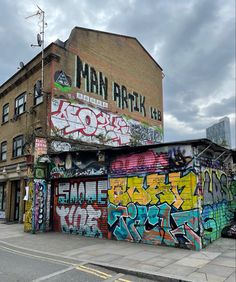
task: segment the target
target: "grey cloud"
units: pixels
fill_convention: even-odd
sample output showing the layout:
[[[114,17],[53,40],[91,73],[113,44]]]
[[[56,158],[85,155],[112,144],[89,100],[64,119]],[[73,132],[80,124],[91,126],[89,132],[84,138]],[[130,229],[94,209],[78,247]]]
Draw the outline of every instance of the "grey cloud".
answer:
[[[205,115],[215,117],[217,118],[222,117],[226,115],[235,114],[236,108],[236,101],[234,96],[231,97],[226,99],[222,99],[220,103],[218,102],[214,103],[209,106],[205,108]]]
[[[209,126],[209,121],[219,117],[221,113],[228,114],[233,113],[233,98],[223,100],[224,94],[223,89],[228,89],[233,95],[235,91],[230,84],[229,78],[232,70],[232,64],[235,64],[235,27],[234,0],[184,0],[180,1],[168,0],[164,1],[152,0],[145,1],[137,0],[133,1],[121,0],[92,0],[82,1],[70,0],[66,1],[60,0],[39,0],[39,4],[46,12],[48,27],[46,31],[47,38],[59,38],[65,40],[74,26],[82,26],[136,37],[163,68],[166,77],[163,81],[164,87],[164,111],[171,114],[179,121],[193,128],[193,134],[170,130],[170,126],[165,124],[166,138],[173,140],[191,138],[204,135],[204,127]],[[7,40],[0,41],[1,55],[0,83],[9,77],[15,70],[19,61],[30,59],[39,50],[32,50],[29,46],[32,41],[34,34],[30,33],[24,20],[15,10],[15,5],[23,13],[20,1],[16,4],[11,1],[3,0],[1,4],[1,9],[4,13],[0,20],[0,25],[5,28],[0,30],[1,37]],[[222,93],[222,97],[212,105],[208,107],[202,117],[200,109],[208,99],[213,97]],[[33,6],[32,1],[25,0],[23,4]],[[228,12],[224,13],[226,7]]]
[[[0,42],[0,47],[1,53],[0,57],[1,59],[0,63],[1,67],[0,72],[0,84],[6,80],[17,71],[18,66],[20,61],[26,62],[34,56],[37,52],[37,50],[33,50],[30,46],[30,37],[26,25],[26,20],[20,17],[16,12],[15,6],[12,1],[3,0],[1,3],[1,11],[5,12],[1,15],[0,24],[1,27],[0,32],[1,39]]]

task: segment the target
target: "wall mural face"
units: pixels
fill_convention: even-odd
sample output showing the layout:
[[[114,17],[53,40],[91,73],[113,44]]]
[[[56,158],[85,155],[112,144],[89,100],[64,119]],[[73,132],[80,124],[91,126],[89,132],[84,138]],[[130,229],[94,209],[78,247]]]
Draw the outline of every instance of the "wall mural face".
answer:
[[[115,146],[120,146],[132,144],[138,145],[139,144],[149,144],[160,143],[162,140],[162,132],[161,128],[147,126],[137,121],[121,116],[106,112],[100,109],[87,106],[83,104],[75,104],[65,100],[55,99],[52,102],[51,118],[52,130],[53,133],[59,136],[91,143],[105,144]]]
[[[56,182],[55,185],[54,208],[54,222],[55,230],[88,236],[95,237],[107,237],[107,180],[103,179],[99,180],[72,179],[67,182]]]
[[[107,174],[107,170],[106,166],[102,163],[97,161],[97,156],[91,155],[87,154],[83,156],[75,154],[71,154],[69,153],[67,154],[62,154],[51,158],[50,171],[50,177],[53,178],[67,178],[80,176],[99,175],[103,175]]]
[[[203,244],[206,245],[217,239],[221,237],[221,232],[224,227],[228,225],[231,220],[233,220],[235,207],[231,206],[235,201],[233,187],[229,185],[228,180],[226,174],[218,170],[214,169],[205,169],[202,176],[203,178],[203,188],[204,194],[203,203],[202,220],[204,231]]]

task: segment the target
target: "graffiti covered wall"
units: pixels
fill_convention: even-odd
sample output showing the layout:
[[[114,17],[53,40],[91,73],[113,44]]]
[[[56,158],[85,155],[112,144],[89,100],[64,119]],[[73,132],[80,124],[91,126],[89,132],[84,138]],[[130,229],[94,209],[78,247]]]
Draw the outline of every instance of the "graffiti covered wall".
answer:
[[[86,180],[77,178],[62,182],[55,181],[54,188],[55,186],[54,205],[54,227],[55,231],[69,232],[70,233],[94,237],[107,237],[107,180],[103,179]]]
[[[135,153],[116,157],[112,162],[110,168],[108,199],[108,215],[109,237],[119,240],[137,241],[152,244],[162,244],[172,246],[178,246],[198,250],[220,237],[223,228],[231,223],[234,217],[236,202],[235,183],[233,179],[219,161],[214,162],[215,157],[214,153],[210,158],[198,158],[199,152],[195,154],[195,149],[191,146],[167,147],[163,146],[140,153]]]
[[[155,126],[150,126],[126,117],[108,112],[103,110],[82,104],[73,103],[67,100],[55,99],[52,102],[51,117],[52,133],[59,136],[91,143],[97,143],[115,146],[120,146],[132,144],[143,144],[141,145],[159,143],[162,141],[162,128]]]
[[[107,174],[107,169],[104,163],[98,162],[98,155],[87,152],[85,154],[81,153],[67,153],[54,156],[51,157],[50,170],[50,178],[69,178],[81,176],[98,175],[103,175]]]
[[[33,221],[34,231],[45,231],[46,229],[46,222],[48,221],[47,216],[47,184],[45,180],[39,180],[35,179],[34,182],[34,204]]]
[[[28,198],[25,203],[25,213],[24,230],[25,232],[29,232],[44,231],[49,230],[49,218],[50,216],[49,212],[50,208],[50,192],[47,188],[47,184],[45,180],[41,179],[41,180],[36,179],[33,181],[29,181],[28,185],[29,189],[28,194]]]
[[[234,216],[235,208],[234,204],[235,202],[234,196],[233,184],[224,172],[220,170],[210,168],[206,168],[202,173],[203,183],[203,202],[202,221],[204,232],[203,238],[203,242],[204,246],[221,237],[221,232],[224,227],[228,225],[233,220]]]
[[[29,189],[28,194],[28,198],[25,202],[25,213],[24,226],[24,230],[25,232],[29,232],[32,231],[32,213],[33,207],[34,187],[33,181],[29,181],[28,185]]]
[[[191,148],[182,146],[181,148],[162,148],[162,151],[154,149],[143,153],[133,154],[126,156],[117,157],[111,164],[111,176],[109,180],[109,185],[108,196],[109,198],[108,213],[109,237],[119,240],[124,240],[142,242],[152,244],[162,244],[170,246],[179,246],[198,250],[201,249],[200,219],[198,179],[192,165],[192,161]]]

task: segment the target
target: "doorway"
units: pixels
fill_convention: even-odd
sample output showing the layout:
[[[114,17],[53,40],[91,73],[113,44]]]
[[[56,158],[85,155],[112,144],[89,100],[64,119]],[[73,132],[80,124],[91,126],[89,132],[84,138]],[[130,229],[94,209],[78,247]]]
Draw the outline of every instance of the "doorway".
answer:
[[[10,213],[11,211],[10,217],[10,221],[19,221],[20,209],[20,180],[14,180],[16,181],[12,181],[11,190],[11,206]]]

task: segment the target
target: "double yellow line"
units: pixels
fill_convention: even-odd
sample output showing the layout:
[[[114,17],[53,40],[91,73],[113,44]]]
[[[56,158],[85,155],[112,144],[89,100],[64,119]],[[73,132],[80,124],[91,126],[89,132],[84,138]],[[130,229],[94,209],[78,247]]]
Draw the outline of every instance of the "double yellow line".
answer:
[[[79,265],[75,267],[77,268],[75,269],[86,272],[99,277],[105,279],[111,278],[113,276],[110,274],[108,274],[104,272],[100,271],[99,270],[88,267],[86,267],[83,265]],[[132,281],[120,278],[119,278],[114,281],[127,282],[132,282]]]

